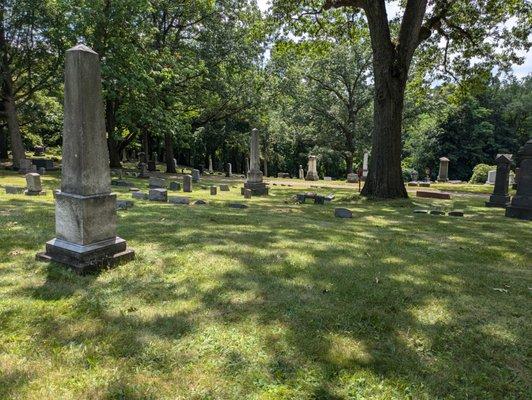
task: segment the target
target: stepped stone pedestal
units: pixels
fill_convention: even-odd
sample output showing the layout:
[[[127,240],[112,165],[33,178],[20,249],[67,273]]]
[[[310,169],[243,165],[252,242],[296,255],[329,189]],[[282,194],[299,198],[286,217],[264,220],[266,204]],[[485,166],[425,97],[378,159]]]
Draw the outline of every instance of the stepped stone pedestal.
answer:
[[[308,159],[308,169],[307,174],[305,178],[305,180],[310,181],[317,181],[319,180],[319,176],[317,172],[317,163],[316,156],[310,155]]]
[[[269,189],[263,181],[263,174],[260,168],[260,151],[259,134],[257,129],[253,129],[252,131],[250,143],[250,167],[247,180],[244,185],[244,188],[250,190],[253,195],[268,195]]]
[[[98,55],[86,46],[79,45],[67,51],[66,58],[65,79],[63,149],[63,156],[61,190],[55,194],[56,208],[56,237],[46,243],[46,252],[37,254],[37,260],[54,261],[67,265],[79,273],[85,273],[134,258],[134,251],[128,248],[125,240],[116,235],[116,195],[111,193],[109,159],[106,137],[103,104],[101,90],[100,64]]]

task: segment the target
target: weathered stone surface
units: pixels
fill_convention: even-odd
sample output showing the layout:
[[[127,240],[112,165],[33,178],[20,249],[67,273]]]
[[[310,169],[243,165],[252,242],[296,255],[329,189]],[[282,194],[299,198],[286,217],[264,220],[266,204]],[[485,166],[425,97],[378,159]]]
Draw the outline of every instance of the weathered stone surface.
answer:
[[[284,179],[288,179],[290,178],[290,174],[285,172],[278,172],[277,177],[280,178]]]
[[[532,220],[532,138],[519,150],[517,158],[519,161],[519,171],[517,185],[517,191],[510,204],[506,209],[506,217],[517,218],[525,220]]]
[[[348,209],[344,208],[336,208],[335,207],[334,212],[335,217],[340,218],[352,218],[353,216],[352,211]]]
[[[208,203],[205,201],[200,199],[198,200],[197,200],[192,204],[197,205],[205,205]]]
[[[215,186],[211,186],[210,189],[210,195],[217,195],[217,187]]]
[[[299,179],[304,179],[305,177],[304,169],[303,169],[302,165],[299,165]]]
[[[40,168],[45,168],[46,170],[51,171],[55,170],[58,168],[54,165],[54,161],[50,159],[39,158],[35,158],[31,160],[30,160],[32,164],[36,166],[38,170]]]
[[[146,163],[139,163],[138,167],[140,172],[139,174],[139,178],[149,178],[148,170],[147,165]]]
[[[245,189],[244,192],[244,198],[249,199],[252,197],[252,193],[251,189]]]
[[[153,172],[157,171],[157,166],[156,161],[153,161],[151,160],[147,162],[147,170],[151,172]]]
[[[431,185],[431,183],[429,182],[418,182],[419,186],[422,187],[430,187]]]
[[[61,191],[55,194],[56,208],[56,238],[46,243],[46,252],[37,254],[37,259],[49,261],[53,260],[67,265],[82,273],[96,269],[104,265],[111,265],[134,257],[134,252],[128,249],[124,240],[116,236],[116,196],[110,193],[110,178],[109,163],[103,106],[99,60],[98,55],[86,46],[79,45],[66,52],[64,109],[62,174]]]
[[[449,216],[463,217],[464,215],[464,211],[462,210],[453,210],[449,212],[448,213]]]
[[[421,185],[417,182],[408,182],[407,186],[408,185],[410,187],[418,187]]]
[[[241,209],[245,209],[249,207],[245,204],[237,203],[229,203],[228,207],[229,206],[230,208]]]
[[[413,213],[418,214],[428,214],[429,212],[429,210],[423,209],[415,209],[413,212]]]
[[[174,204],[182,205],[186,205],[190,204],[190,199],[187,197],[174,196],[170,196],[169,198],[168,196],[168,202]]]
[[[232,167],[231,163],[226,163],[225,168],[225,173],[226,177],[231,177],[232,175]]]
[[[490,197],[489,201],[484,204],[488,207],[495,207],[506,208],[510,203],[510,197],[508,193],[509,179],[512,155],[501,154],[497,156],[495,163],[497,166],[493,193]]]
[[[355,173],[351,173],[347,174],[347,182],[350,183],[358,183],[359,179],[358,175]]]
[[[33,165],[31,160],[27,159],[21,159],[19,165],[19,172],[23,174],[25,174],[29,172],[33,172],[31,170]]]
[[[326,181],[332,181],[332,177],[328,176],[325,176],[323,179]]]
[[[257,196],[268,195],[269,193],[269,189],[266,184],[262,182],[260,183],[247,182],[244,184],[244,188],[247,189],[251,190],[253,195]]]
[[[14,186],[10,185],[6,185],[5,188],[5,189],[6,194],[20,194],[24,193],[25,189],[24,187]]]
[[[220,187],[220,191],[230,191],[229,185],[225,184],[221,184],[219,185]]]
[[[184,175],[183,178],[183,191],[186,192],[192,192],[192,176],[190,175]]]
[[[181,189],[181,184],[180,182],[172,181],[169,186],[169,190],[176,191],[182,190]]]
[[[437,177],[438,182],[447,182],[448,180],[448,175],[449,159],[445,157],[441,157],[440,160],[440,164],[438,178]]]
[[[369,169],[369,152],[364,152],[363,161],[363,171],[362,178],[364,181],[367,177]]]
[[[426,198],[445,199],[451,199],[451,195],[448,193],[443,192],[427,191],[422,191],[418,190],[416,193],[417,198],[418,197]]]
[[[168,200],[168,196],[167,189],[158,188],[154,188],[149,190],[149,194],[148,198],[150,201],[167,202]]]
[[[308,169],[307,174],[305,178],[305,180],[310,181],[318,181],[319,177],[317,171],[317,161],[316,156],[312,155],[310,155],[308,159]]]
[[[212,157],[213,156],[209,155],[209,159],[208,172],[211,174],[213,174],[214,170],[213,169],[213,164]]]
[[[430,213],[432,215],[445,215],[445,212],[440,210],[431,210]]]
[[[149,188],[166,188],[166,180],[162,178],[152,177],[150,177],[149,180]]]
[[[139,192],[141,191],[137,191],[132,193],[132,198],[144,200],[147,200],[149,196],[148,195],[147,193]]]
[[[36,195],[41,194],[42,190],[41,178],[39,174],[37,173],[28,173],[25,177],[26,179],[27,189],[25,193],[28,195]]]
[[[116,203],[116,209],[119,210],[126,210],[133,207],[134,205],[133,201],[127,200],[117,200]]]
[[[200,170],[198,169],[193,169],[192,172],[192,180],[194,183],[198,183],[199,182],[201,177],[200,176]]]

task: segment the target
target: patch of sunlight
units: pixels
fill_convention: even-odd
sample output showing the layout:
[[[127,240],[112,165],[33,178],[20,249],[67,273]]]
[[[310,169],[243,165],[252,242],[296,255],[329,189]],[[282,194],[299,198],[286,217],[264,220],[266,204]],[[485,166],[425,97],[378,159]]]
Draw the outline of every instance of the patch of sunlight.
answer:
[[[388,257],[386,257],[382,259],[382,262],[386,264],[394,264],[396,265],[401,264],[404,262],[401,258],[392,256]]]
[[[362,219],[367,222],[368,222],[377,227],[388,227],[393,225],[397,222],[387,219],[387,217],[383,216],[368,215],[362,218]]]
[[[330,362],[340,366],[346,367],[353,364],[366,365],[370,364],[373,360],[370,349],[368,349],[367,345],[361,341],[351,337],[337,333],[332,333],[327,336],[327,338],[330,342],[329,351],[327,357]]]
[[[414,308],[410,309],[410,314],[416,319],[423,325],[427,325],[444,324],[452,322],[452,314],[447,305],[442,299],[432,298],[433,299],[428,299],[422,304]]]
[[[509,331],[506,327],[501,324],[491,322],[485,324],[480,327],[480,331],[487,335],[497,339],[499,341],[505,342],[510,344],[511,343],[515,343],[520,340],[518,336],[516,336],[513,332]]]

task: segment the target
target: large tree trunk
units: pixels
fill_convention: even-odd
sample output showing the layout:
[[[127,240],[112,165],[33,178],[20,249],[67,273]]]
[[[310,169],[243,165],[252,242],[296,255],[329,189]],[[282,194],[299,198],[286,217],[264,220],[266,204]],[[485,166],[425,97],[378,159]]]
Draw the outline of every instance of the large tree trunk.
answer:
[[[351,152],[349,152],[345,157],[346,164],[347,174],[349,174],[353,172],[353,153]]]
[[[114,135],[116,128],[116,114],[117,104],[111,100],[107,100],[105,104],[106,118],[107,141],[108,145],[110,164],[110,168],[122,168],[121,161],[120,152],[120,148],[119,144],[113,135]]]
[[[171,133],[165,133],[164,137],[165,147],[165,155],[166,169],[166,173],[176,173],[175,165],[174,160],[173,141],[173,137]]]
[[[8,158],[8,142],[6,130],[6,126],[1,126],[0,129],[0,160],[7,160]]]
[[[121,151],[119,143],[110,135],[107,140],[108,144],[110,163],[110,167],[113,168],[122,168],[121,161],[122,161],[121,156]]]
[[[405,85],[397,78],[392,77],[389,71],[380,71],[375,76],[374,124],[375,128],[372,139],[372,151],[368,174],[364,187],[361,193],[365,196],[380,198],[406,198],[408,195],[403,182],[401,166],[401,141],[402,117]]]

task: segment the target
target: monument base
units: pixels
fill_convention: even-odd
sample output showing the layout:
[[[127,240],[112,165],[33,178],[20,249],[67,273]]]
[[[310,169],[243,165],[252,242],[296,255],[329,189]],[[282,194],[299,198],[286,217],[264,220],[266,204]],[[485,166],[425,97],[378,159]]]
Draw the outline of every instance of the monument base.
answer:
[[[30,196],[37,196],[46,195],[46,191],[33,191],[25,190],[24,193],[25,195]]]
[[[36,259],[42,261],[53,261],[67,266],[73,269],[77,274],[85,274],[93,272],[106,267],[110,267],[114,265],[134,259],[135,254],[133,250],[128,248],[125,240],[119,237],[110,239],[87,245],[82,245],[55,238],[46,243],[46,252],[36,254]]]
[[[249,189],[252,191],[252,195],[259,196],[264,195],[268,195],[269,193],[269,189],[264,182],[247,182],[245,183],[244,184],[244,189]]]
[[[506,207],[506,211],[505,216],[507,217],[520,219],[525,220],[532,220],[532,208],[519,207],[510,205],[511,206]]]
[[[484,203],[486,207],[494,207],[505,208],[509,205],[511,200],[510,196],[498,195],[491,195],[489,201]]]
[[[306,176],[305,179],[307,181],[318,181],[319,179],[319,177],[317,173],[312,172],[308,171]]]

